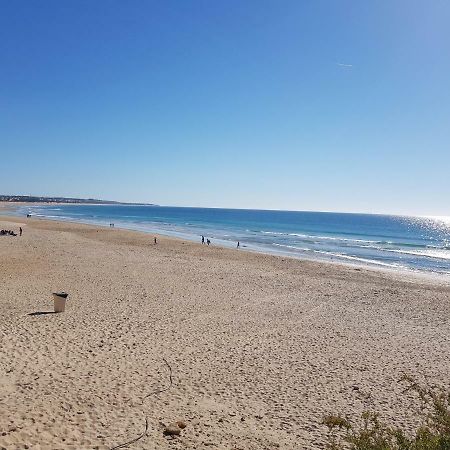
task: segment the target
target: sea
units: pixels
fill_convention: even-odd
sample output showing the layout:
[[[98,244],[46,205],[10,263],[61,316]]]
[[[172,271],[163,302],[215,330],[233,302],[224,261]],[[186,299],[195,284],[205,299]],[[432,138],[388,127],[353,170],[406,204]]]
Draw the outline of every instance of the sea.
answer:
[[[212,245],[236,247],[239,240],[241,250],[249,250],[304,259],[335,261],[367,266],[443,274],[450,275],[450,217],[421,217],[344,213],[258,210],[156,206],[140,205],[87,205],[83,204],[51,205],[41,205],[19,206],[19,213],[50,219],[108,226],[113,222],[115,227],[171,236],[200,242],[202,236],[210,240]]]

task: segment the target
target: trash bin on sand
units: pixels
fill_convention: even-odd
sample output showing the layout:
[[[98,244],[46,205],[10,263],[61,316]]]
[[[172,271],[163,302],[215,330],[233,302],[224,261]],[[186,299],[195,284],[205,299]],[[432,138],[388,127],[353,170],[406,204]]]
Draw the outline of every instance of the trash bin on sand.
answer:
[[[64,312],[65,310],[66,301],[68,296],[68,294],[64,292],[55,292],[53,293],[54,303],[54,312],[58,313],[59,312]]]

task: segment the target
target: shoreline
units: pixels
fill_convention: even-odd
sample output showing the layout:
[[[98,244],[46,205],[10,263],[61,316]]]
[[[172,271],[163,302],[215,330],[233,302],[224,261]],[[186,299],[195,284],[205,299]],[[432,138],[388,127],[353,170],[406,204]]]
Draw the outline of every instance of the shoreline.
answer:
[[[288,258],[292,260],[307,261],[318,264],[335,265],[356,269],[367,270],[386,274],[401,280],[408,280],[412,282],[419,280],[426,281],[446,286],[450,286],[450,274],[420,270],[416,270],[403,267],[401,268],[389,267],[372,263],[365,263],[361,261],[343,261],[332,258],[328,259],[304,255],[299,256],[268,249],[264,247],[242,245],[239,251],[263,255],[268,255],[281,258]],[[193,243],[198,243],[194,236],[189,234],[161,232],[165,230],[149,231],[126,226],[122,224],[114,228],[118,230],[123,230],[179,240],[187,240]],[[37,220],[61,223],[70,223],[109,229],[107,225],[74,220],[71,219],[63,220],[55,218],[32,216],[32,219]],[[23,218],[15,213],[17,208],[7,208],[8,202],[0,202],[0,219],[3,217],[10,217],[16,219]],[[233,250],[235,247],[227,242],[216,238],[213,244],[226,249]],[[34,206],[40,204],[34,203],[24,203],[19,206],[25,206],[30,205]],[[6,215],[2,215],[2,209],[12,212]]]
[[[150,428],[146,437],[132,446],[137,450],[206,448],[258,450],[262,448],[297,449],[323,449],[326,432],[320,421],[326,414],[341,413],[357,419],[364,410],[380,411],[382,421],[411,429],[419,424],[412,405],[417,404],[411,396],[400,395],[404,387],[397,382],[403,372],[446,386],[450,377],[448,327],[450,288],[429,282],[400,280],[385,273],[216,247],[161,236],[155,246],[147,233],[36,219],[0,217],[0,228],[10,223],[23,224],[23,237],[0,237],[0,337],[0,386],[2,390],[2,408],[9,413],[0,417],[0,445],[8,448],[77,449],[95,448],[105,450],[139,436],[147,419]],[[52,292],[62,290],[69,293],[66,312],[52,315]],[[164,436],[161,423],[167,424],[182,419],[188,426],[173,440]],[[142,401],[146,394],[169,387],[167,391]]]

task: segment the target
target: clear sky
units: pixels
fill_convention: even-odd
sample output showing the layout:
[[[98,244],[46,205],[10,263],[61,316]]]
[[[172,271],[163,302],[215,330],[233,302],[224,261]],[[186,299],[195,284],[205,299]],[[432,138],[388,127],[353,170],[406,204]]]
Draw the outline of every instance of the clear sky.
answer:
[[[174,205],[450,215],[450,2],[446,0],[382,0],[378,1],[312,0],[220,0],[214,1],[76,0],[4,1],[0,5],[0,193],[90,197]]]

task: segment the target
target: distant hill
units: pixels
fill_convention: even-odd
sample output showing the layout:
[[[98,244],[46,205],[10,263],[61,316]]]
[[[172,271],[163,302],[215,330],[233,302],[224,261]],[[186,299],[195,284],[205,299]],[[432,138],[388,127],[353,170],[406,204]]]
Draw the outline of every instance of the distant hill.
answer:
[[[19,202],[42,203],[56,203],[79,204],[112,204],[121,205],[138,205],[156,206],[152,204],[134,203],[129,203],[113,201],[106,200],[90,199],[71,198],[61,197],[51,197],[31,196],[9,195],[0,195],[0,201],[5,202]]]

